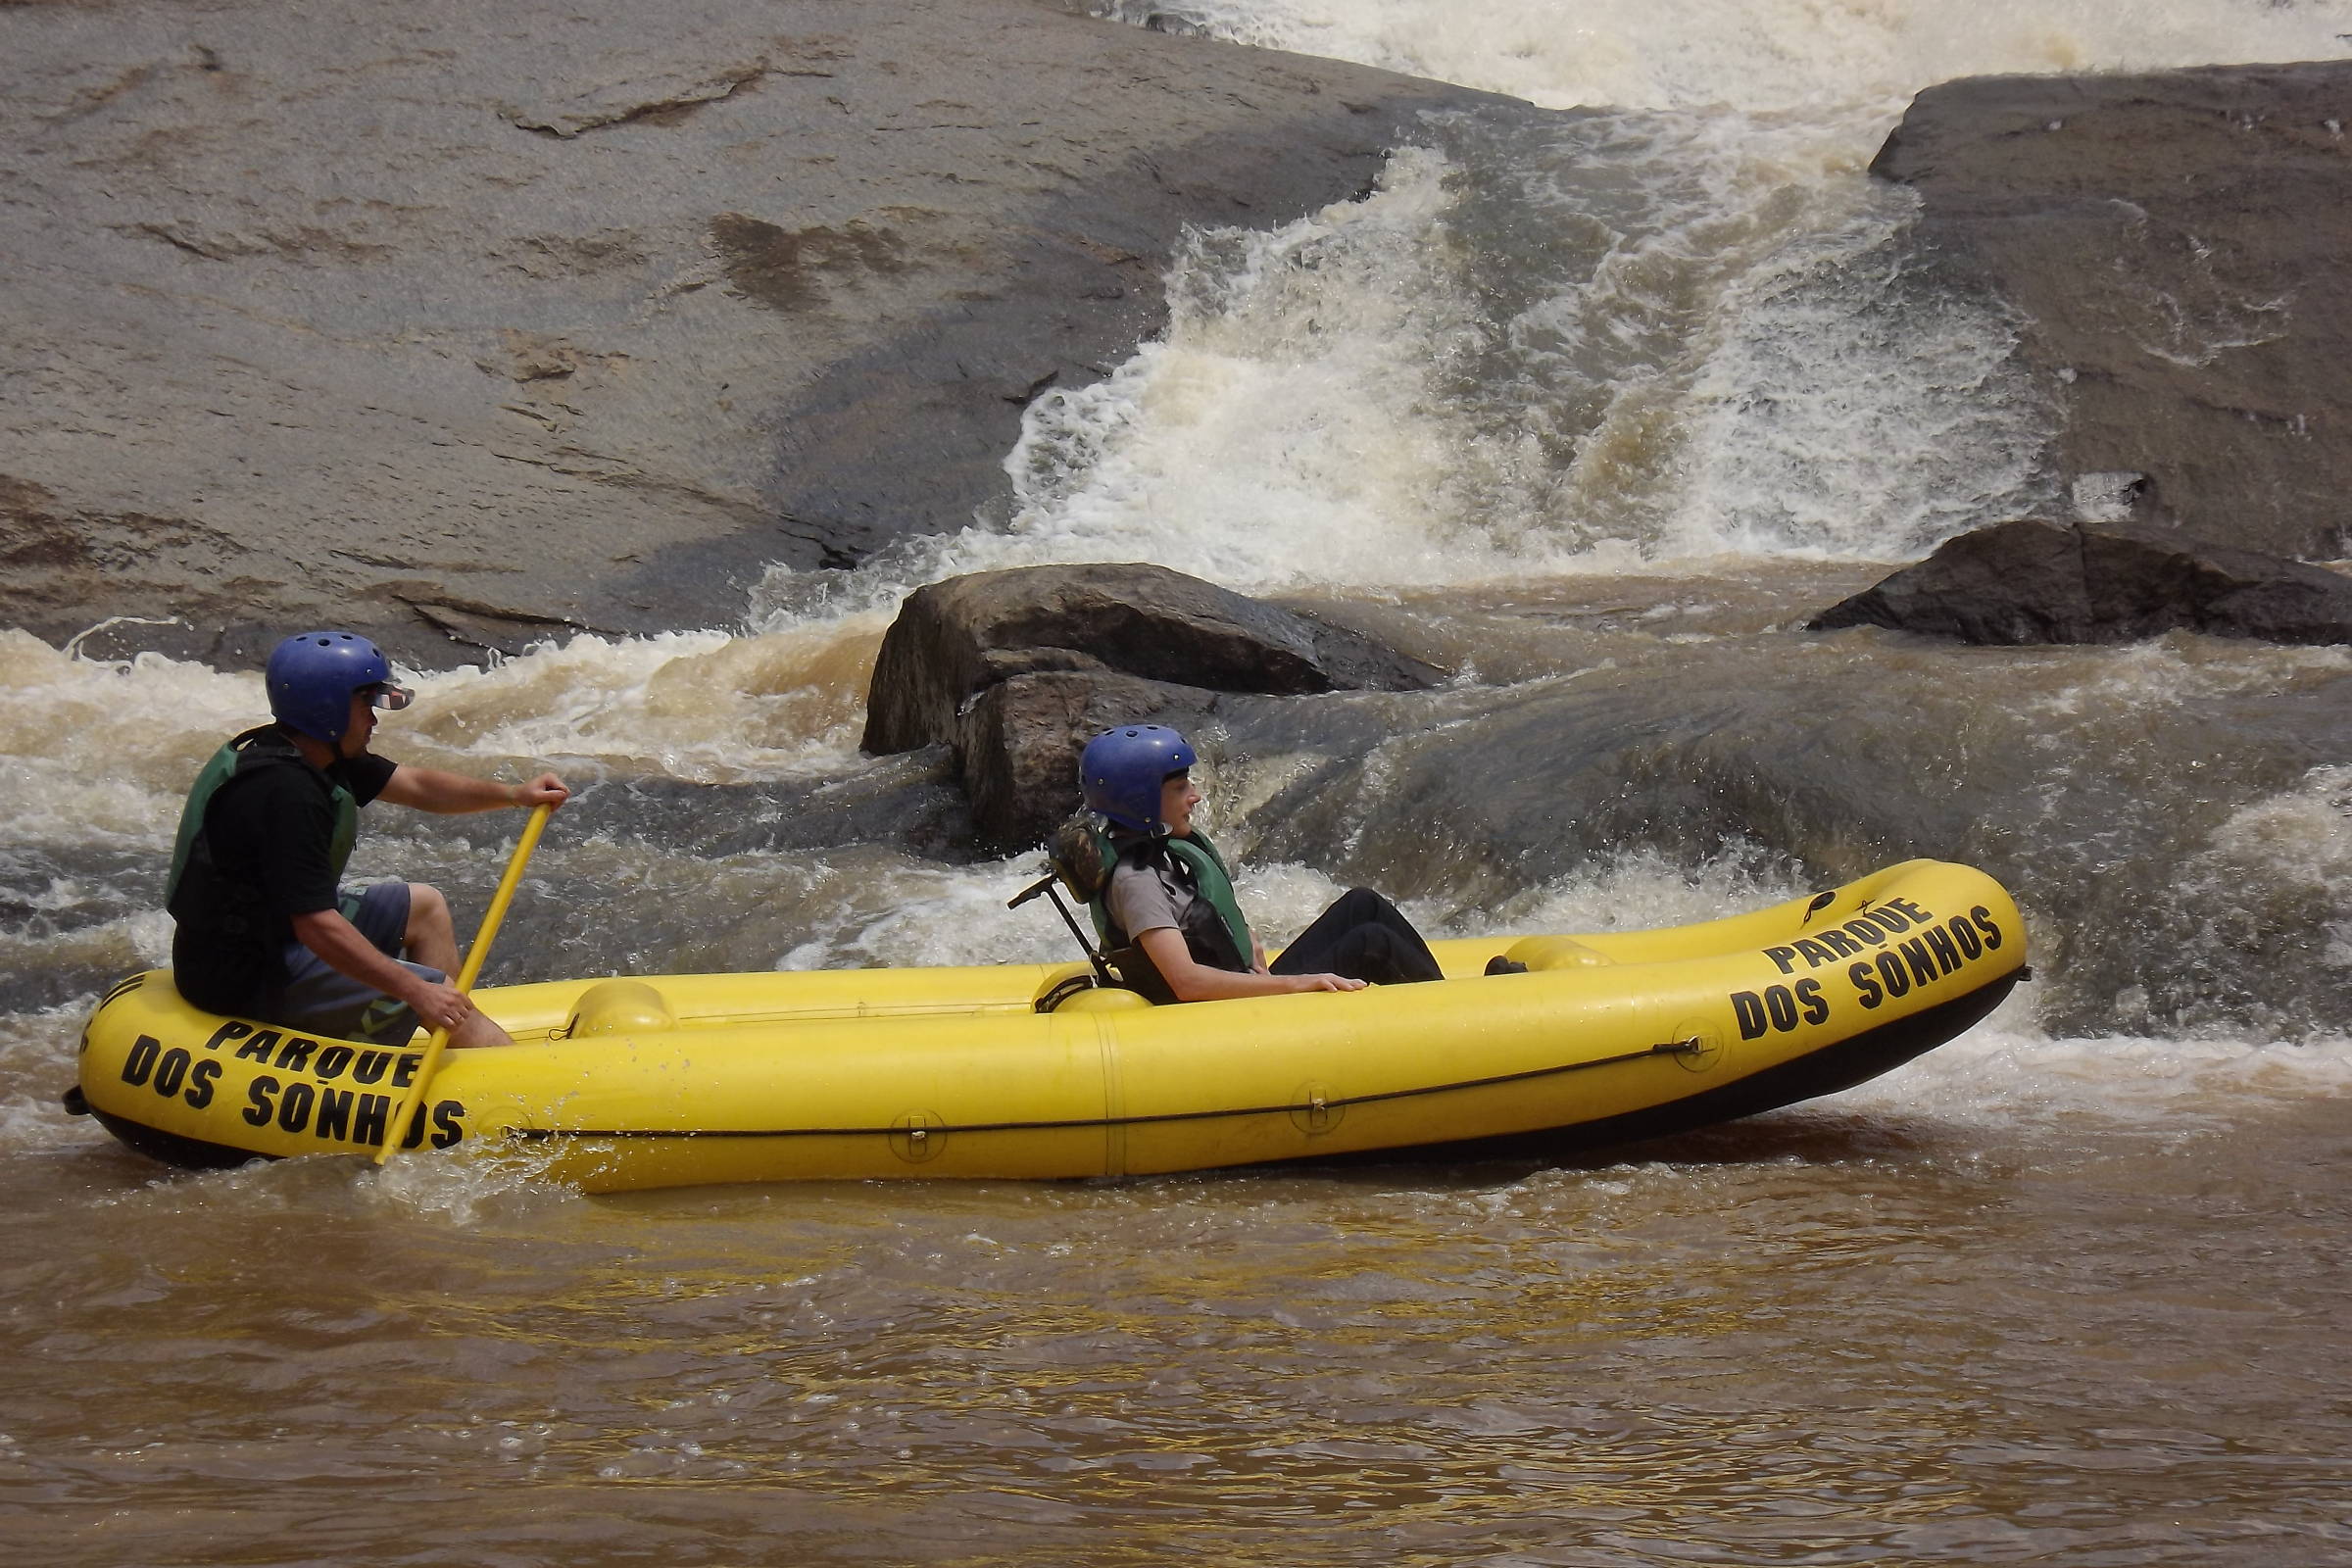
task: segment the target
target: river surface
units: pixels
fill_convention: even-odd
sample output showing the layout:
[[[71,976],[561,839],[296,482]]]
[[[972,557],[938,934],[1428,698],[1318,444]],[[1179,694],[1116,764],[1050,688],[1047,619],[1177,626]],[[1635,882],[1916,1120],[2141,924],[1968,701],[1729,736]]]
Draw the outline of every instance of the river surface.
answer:
[[[1122,0],[1104,14],[1420,72],[1587,112],[1540,129],[1439,122],[1370,197],[1271,233],[1204,233],[1175,269],[1170,331],[1096,388],[1041,399],[1014,453],[1015,516],[846,573],[774,574],[728,626],[631,643],[581,638],[487,668],[432,673],[377,742],[395,760],[514,775],[553,764],[584,789],[540,849],[489,978],[1064,958],[1051,916],[1002,908],[1031,862],[972,858],[936,759],[858,755],[865,674],[899,596],[945,572],[1038,561],[1145,560],[1330,607],[1464,672],[1437,694],[1361,700],[1394,740],[1210,738],[1214,824],[1248,858],[1242,896],[1278,938],[1352,880],[1394,887],[1436,932],[1681,923],[1792,896],[1880,859],[1931,854],[1995,867],[2033,920],[2038,977],[1972,1034],[1871,1085],[1751,1122],[1572,1163],[1232,1173],[1100,1185],[832,1185],[582,1198],[514,1165],[305,1160],[197,1177],[162,1173],[59,1109],[79,1020],[105,984],[169,953],[159,886],[180,794],[205,755],[264,711],[257,677],[150,656],[109,664],[0,628],[0,1552],[33,1564],[1218,1563],[2252,1565],[2352,1563],[2352,1354],[2343,1347],[2352,1202],[2352,652],[2163,640],[2128,649],[1936,650],[1873,632],[1804,634],[1805,616],[1979,522],[2095,507],[2050,480],[2047,425],[1996,306],[1931,295],[1896,263],[1909,201],[1861,172],[1911,91],[1956,74],[2336,57],[2352,4],[2244,0],[1913,6],[1890,1]],[[1482,781],[1438,787],[1460,733],[1597,725],[1611,706],[1647,715],[1677,763],[1505,857],[1430,827]],[[435,880],[477,916],[514,824],[374,811],[354,871]],[[1812,753],[1827,802],[1901,804],[1862,830],[1832,807],[1743,795],[1706,737]],[[1777,714],[1835,710],[1835,740],[1774,734]]]

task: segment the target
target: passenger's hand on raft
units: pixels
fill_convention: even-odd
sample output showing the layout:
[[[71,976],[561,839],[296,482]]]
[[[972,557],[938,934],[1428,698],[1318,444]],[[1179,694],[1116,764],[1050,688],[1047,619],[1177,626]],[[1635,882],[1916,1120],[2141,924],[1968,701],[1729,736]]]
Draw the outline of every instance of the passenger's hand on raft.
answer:
[[[473,1006],[466,995],[448,985],[420,981],[417,994],[408,999],[412,1007],[422,1021],[431,1028],[455,1031],[473,1013]]]
[[[1293,976],[1295,989],[1301,992],[1331,991],[1346,992],[1366,989],[1367,984],[1364,980],[1329,973]]]
[[[553,808],[561,807],[568,798],[569,791],[552,770],[526,784],[514,786],[512,791],[512,804],[518,808],[531,808],[543,806]]]

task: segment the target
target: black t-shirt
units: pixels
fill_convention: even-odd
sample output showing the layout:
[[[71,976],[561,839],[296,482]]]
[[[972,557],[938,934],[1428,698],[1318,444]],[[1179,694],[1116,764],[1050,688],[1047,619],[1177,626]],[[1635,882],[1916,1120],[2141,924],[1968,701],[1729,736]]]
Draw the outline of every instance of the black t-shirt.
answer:
[[[362,807],[377,798],[398,764],[369,753],[331,763],[324,772],[306,765],[262,765],[220,784],[207,807],[204,830],[214,863],[230,885],[251,889],[251,903],[242,910],[180,919],[174,936],[173,968],[184,997],[217,1012],[249,1006],[256,992],[285,979],[282,952],[293,939],[292,917],[337,907],[339,891],[330,858],[337,821],[331,787],[339,782]]]

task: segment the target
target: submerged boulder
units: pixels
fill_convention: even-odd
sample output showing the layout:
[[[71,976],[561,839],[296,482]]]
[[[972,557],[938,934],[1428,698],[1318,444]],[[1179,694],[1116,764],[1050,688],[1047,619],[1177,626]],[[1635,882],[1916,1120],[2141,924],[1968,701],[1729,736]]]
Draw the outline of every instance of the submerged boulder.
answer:
[[[951,750],[981,835],[996,847],[1013,850],[1044,842],[1057,822],[1080,805],[1076,783],[1078,758],[1090,736],[1122,723],[1161,723],[1196,734],[1216,710],[1217,694],[1198,688],[1102,673],[1056,671],[1021,674],[987,689],[957,720]]]
[[[864,750],[889,755],[942,742],[952,749],[983,835],[1007,847],[1035,843],[1075,805],[1074,762],[1088,735],[1118,722],[1154,721],[1184,726],[1213,712],[1221,694],[1295,697],[1341,691],[1417,691],[1444,680],[1445,670],[1344,626],[1148,564],[1035,566],[976,574],[926,586],[907,596],[879,652],[869,693]]]
[[[2292,644],[2352,643],[2352,579],[2321,567],[2252,551],[2209,545],[2179,531],[2147,524],[2064,524],[2029,519],[2003,523],[1950,540],[1930,557],[1828,610],[1808,623],[1815,630],[1869,624],[1993,645],[2128,642],[2178,630]]]

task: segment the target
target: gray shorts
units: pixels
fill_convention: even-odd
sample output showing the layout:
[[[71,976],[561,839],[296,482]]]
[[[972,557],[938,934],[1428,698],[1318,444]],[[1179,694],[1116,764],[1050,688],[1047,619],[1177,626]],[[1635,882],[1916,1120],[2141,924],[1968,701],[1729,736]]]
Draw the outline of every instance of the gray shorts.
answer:
[[[283,956],[288,977],[282,986],[265,994],[254,1011],[264,1020],[310,1033],[393,1048],[406,1044],[419,1024],[412,1007],[333,969],[300,941],[290,942]],[[439,984],[447,979],[441,971],[399,958],[412,903],[407,882],[393,881],[340,892],[339,909],[372,946],[413,972]]]

